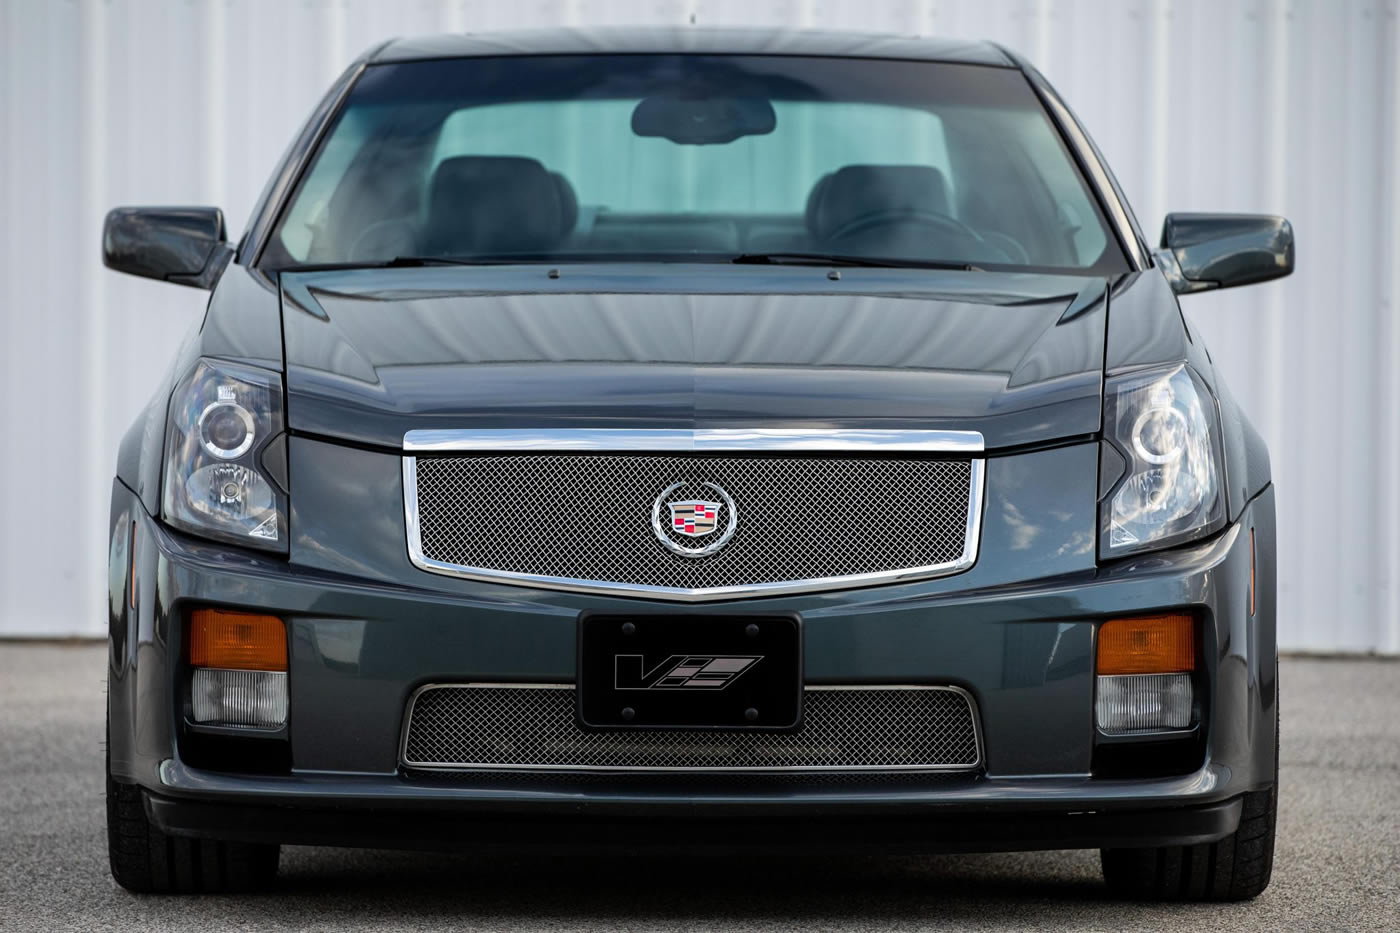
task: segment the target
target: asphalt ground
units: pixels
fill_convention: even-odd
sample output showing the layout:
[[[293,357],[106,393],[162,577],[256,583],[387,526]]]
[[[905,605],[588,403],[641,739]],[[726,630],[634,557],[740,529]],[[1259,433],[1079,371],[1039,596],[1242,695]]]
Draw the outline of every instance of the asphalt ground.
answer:
[[[1279,839],[1272,886],[1255,901],[1243,904],[1153,905],[1114,900],[1101,885],[1097,852],[1075,851],[964,856],[815,859],[502,858],[286,847],[276,890],[255,896],[136,897],[117,887],[108,873],[104,827],[102,734],[105,650],[101,645],[0,643],[0,930],[676,930],[1137,929],[1223,930],[1400,929],[1400,661],[1287,659],[1283,663],[1283,741]]]

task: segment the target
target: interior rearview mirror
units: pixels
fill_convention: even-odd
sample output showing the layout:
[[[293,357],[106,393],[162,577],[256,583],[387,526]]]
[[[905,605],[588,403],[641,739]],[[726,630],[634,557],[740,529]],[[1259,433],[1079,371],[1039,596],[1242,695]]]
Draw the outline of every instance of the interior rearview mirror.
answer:
[[[1291,224],[1283,217],[1266,215],[1174,213],[1167,216],[1162,231],[1161,247],[1155,253],[1176,293],[1181,294],[1256,283],[1289,275],[1294,269],[1294,240]]]
[[[764,135],[772,132],[776,126],[776,115],[770,101],[760,98],[694,98],[663,96],[653,96],[642,99],[634,109],[631,120],[632,131],[640,137],[663,137],[677,144],[690,145],[727,144],[745,136]]]
[[[105,220],[103,234],[103,260],[106,267],[131,274],[206,289],[213,287],[234,251],[226,241],[226,230],[222,210],[211,207],[123,207],[111,210]]]

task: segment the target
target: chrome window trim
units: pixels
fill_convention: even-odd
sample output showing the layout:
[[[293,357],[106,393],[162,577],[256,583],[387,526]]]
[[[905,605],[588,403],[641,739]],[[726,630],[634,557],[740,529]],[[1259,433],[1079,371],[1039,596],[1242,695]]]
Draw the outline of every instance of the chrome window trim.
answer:
[[[985,756],[978,704],[970,691],[955,685],[803,685],[803,692],[828,691],[877,691],[924,690],[957,693],[967,702],[974,735],[977,759],[971,764],[937,765],[870,765],[848,766],[808,765],[781,767],[718,767],[712,768],[649,766],[563,765],[522,765],[487,763],[426,763],[407,760],[407,748],[413,713],[420,695],[435,689],[577,689],[573,683],[528,683],[473,682],[469,683],[432,683],[421,686],[412,693],[405,709],[401,731],[399,762],[402,767],[423,771],[552,772],[672,773],[683,772],[710,774],[897,772],[904,773],[927,772],[976,772],[984,766]]]
[[[416,456],[405,456],[401,464],[408,554],[412,565],[427,572],[476,581],[601,595],[630,596],[671,601],[698,602],[817,592],[912,581],[951,575],[967,570],[976,562],[979,550],[986,460],[971,459],[968,503],[963,552],[957,559],[939,564],[860,574],[799,580],[704,588],[665,587],[619,582],[548,576],[453,564],[428,558],[423,552],[418,512]]]
[[[763,428],[637,429],[577,428],[539,429],[413,429],[404,435],[405,452],[559,452],[578,451],[601,452],[687,452],[802,451],[835,453],[848,452],[904,452],[958,454],[980,454],[986,450],[983,435],[978,431],[943,430]]]

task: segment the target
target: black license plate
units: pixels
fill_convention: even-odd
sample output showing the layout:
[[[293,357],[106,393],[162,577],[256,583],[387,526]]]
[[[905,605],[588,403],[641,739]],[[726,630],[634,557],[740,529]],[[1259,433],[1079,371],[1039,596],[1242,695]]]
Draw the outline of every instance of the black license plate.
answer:
[[[586,615],[580,619],[576,698],[578,719],[584,727],[603,729],[669,729],[790,730],[800,727],[802,711],[802,646],[799,620],[794,616]]]

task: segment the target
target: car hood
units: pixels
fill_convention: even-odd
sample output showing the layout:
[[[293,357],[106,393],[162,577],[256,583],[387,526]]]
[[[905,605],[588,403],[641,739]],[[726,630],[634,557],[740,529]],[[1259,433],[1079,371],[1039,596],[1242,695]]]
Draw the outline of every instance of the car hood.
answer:
[[[653,265],[563,267],[557,273],[540,266],[418,268],[284,273],[281,278],[289,425],[296,432],[397,449],[408,430],[494,427],[723,428],[929,428],[979,430],[993,449],[1094,433],[1099,429],[1106,308],[1104,279],[1065,276],[913,270],[845,269],[833,280],[824,268]]]

